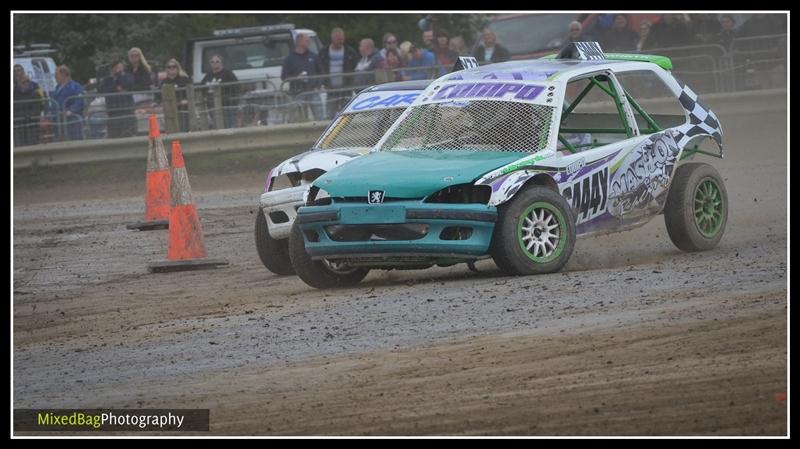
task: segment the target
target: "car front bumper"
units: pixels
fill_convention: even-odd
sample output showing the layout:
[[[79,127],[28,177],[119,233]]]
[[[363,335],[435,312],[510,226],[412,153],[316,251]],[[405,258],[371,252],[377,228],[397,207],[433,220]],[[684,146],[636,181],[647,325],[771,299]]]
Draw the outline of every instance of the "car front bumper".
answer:
[[[432,263],[443,260],[454,261],[473,260],[487,255],[497,217],[496,207],[479,204],[424,203],[419,201],[393,201],[381,204],[371,205],[360,203],[336,203],[331,205],[303,207],[298,210],[297,220],[304,233],[306,250],[313,259],[373,261],[385,265],[392,265],[401,261]]]
[[[260,207],[266,218],[268,227],[268,231],[271,237],[277,240],[284,239],[288,239],[291,232],[291,228],[297,214],[297,209],[303,205],[303,195],[308,186],[299,186],[263,193],[260,198]]]

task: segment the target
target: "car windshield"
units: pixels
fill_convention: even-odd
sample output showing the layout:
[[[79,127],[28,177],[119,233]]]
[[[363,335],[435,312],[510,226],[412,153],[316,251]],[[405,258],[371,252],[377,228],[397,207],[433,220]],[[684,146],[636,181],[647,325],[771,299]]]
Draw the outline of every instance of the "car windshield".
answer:
[[[499,19],[492,22],[490,26],[497,36],[497,41],[507,48],[512,55],[518,55],[561,47],[568,28],[568,24],[575,19],[575,14],[533,14],[505,19]]]
[[[412,107],[410,112],[395,129],[382,146],[381,150],[397,151],[410,150],[465,150],[535,152],[546,148],[555,108],[548,106],[520,102],[481,100],[471,100],[428,104]]]
[[[406,108],[389,108],[360,112],[342,114],[335,120],[318,142],[314,149],[339,149],[343,148],[354,149],[371,149],[381,138]]]

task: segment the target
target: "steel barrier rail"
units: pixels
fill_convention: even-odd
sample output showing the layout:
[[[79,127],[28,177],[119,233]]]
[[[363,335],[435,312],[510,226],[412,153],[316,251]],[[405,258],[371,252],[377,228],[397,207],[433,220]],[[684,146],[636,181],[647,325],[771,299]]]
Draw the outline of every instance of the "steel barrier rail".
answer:
[[[671,58],[673,62],[673,68],[672,73],[676,75],[692,87],[695,92],[700,93],[700,91],[706,92],[704,88],[699,90],[697,86],[702,84],[702,80],[696,80],[694,77],[712,75],[713,83],[713,88],[712,92],[721,92],[720,87],[721,83],[720,78],[723,73],[718,70],[717,63],[714,58],[706,54],[698,54],[700,55],[682,56]],[[698,67],[697,61],[708,62],[707,66],[709,69],[703,70],[702,64]]]
[[[42,143],[46,143],[57,138],[60,133],[58,127],[61,110],[59,105],[56,101],[49,97],[44,97],[39,99],[23,100],[18,100],[13,102],[13,128],[15,145],[30,145]],[[41,108],[40,112],[35,115],[28,115],[25,110],[28,105],[33,106],[38,104]]]
[[[770,71],[781,66],[787,67],[788,36],[783,34],[765,36],[736,38],[732,41],[729,59],[734,88],[739,89],[753,87],[747,83],[752,79],[751,69],[757,67],[762,71]]]
[[[673,67],[672,72],[679,74],[682,72],[693,72],[698,70],[688,70],[680,65],[682,61],[691,60],[703,56],[711,58],[715,79],[715,85],[714,92],[720,92],[725,91],[720,87],[726,85],[728,73],[721,70],[726,65],[727,57],[727,51],[722,45],[716,44],[700,44],[695,45],[655,48],[634,52],[640,54],[651,54],[669,57],[673,62]]]
[[[109,122],[133,120],[131,128],[128,132],[132,132],[136,135],[147,135],[149,128],[148,115],[159,110],[161,106],[155,100],[156,95],[161,91],[152,89],[144,91],[110,92],[106,93],[94,92],[85,92],[79,95],[68,97],[66,101],[79,98],[84,100],[83,116],[81,119],[83,140],[87,139],[87,136],[97,136],[96,128],[107,126]],[[123,107],[109,108],[106,101],[110,98],[119,98],[121,97],[131,97],[132,105]],[[97,119],[103,114],[107,115],[105,119]],[[128,114],[125,112],[133,112]]]
[[[788,34],[775,34],[773,35],[769,35],[749,37],[737,37],[732,40],[730,51],[747,51],[749,46],[751,49],[776,48],[779,50],[784,50],[788,40]],[[756,45],[760,43],[764,45]]]
[[[162,134],[165,142],[176,139],[181,141],[184,154],[192,154],[231,151],[265,151],[297,148],[299,152],[309,148],[316,141],[327,126],[329,122],[307,122],[309,123],[205,131],[184,133]],[[147,156],[148,138],[143,136],[125,138],[64,142],[46,145],[36,145],[13,148],[14,169],[36,166],[121,160],[145,160]]]

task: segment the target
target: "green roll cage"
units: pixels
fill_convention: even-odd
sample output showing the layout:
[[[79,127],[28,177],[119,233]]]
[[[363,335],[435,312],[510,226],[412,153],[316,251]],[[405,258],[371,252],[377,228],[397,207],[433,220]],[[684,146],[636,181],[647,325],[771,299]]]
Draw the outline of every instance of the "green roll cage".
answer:
[[[621,98],[610,78],[604,75],[595,75],[585,79],[589,79],[589,84],[582,90],[572,103],[568,104],[562,113],[559,125],[558,140],[570,153],[575,154],[580,148],[591,147],[595,143],[590,143],[576,146],[571,144],[563,137],[561,133],[585,133],[608,134],[624,134],[629,138],[633,137],[632,130],[627,122]],[[599,88],[613,100],[623,126],[622,128],[562,128],[561,126],[567,118],[593,88]],[[647,127],[639,130],[645,135],[664,131],[623,87],[623,93],[626,99],[632,107],[647,123]],[[711,153],[699,149],[696,143],[693,148],[686,148],[680,160],[696,154],[702,154],[715,157],[722,158],[720,154]],[[605,80],[597,79],[602,76]]]
[[[563,144],[566,149],[572,153],[576,153],[579,148],[594,145],[591,143],[582,145],[574,146],[567,141],[562,135],[562,133],[589,133],[612,134],[624,134],[629,138],[633,137],[633,132],[626,120],[623,105],[620,96],[610,78],[604,75],[595,75],[588,78],[589,83],[571,103],[563,111],[560,122],[558,140]],[[623,128],[562,128],[561,125],[565,120],[573,111],[593,88],[598,88],[608,95],[613,100],[621,121]],[[647,123],[648,127],[641,129],[641,132],[649,134],[659,132],[663,130],[632,97],[623,87],[623,92],[626,99],[633,108]],[[605,81],[598,79],[599,76],[606,77]]]

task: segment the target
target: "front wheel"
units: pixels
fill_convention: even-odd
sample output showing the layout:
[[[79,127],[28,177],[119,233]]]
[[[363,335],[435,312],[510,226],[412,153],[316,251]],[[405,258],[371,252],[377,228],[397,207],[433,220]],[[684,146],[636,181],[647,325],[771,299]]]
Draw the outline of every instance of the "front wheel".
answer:
[[[289,253],[292,265],[298,277],[310,286],[321,289],[352,286],[358,284],[368,273],[370,269],[349,266],[344,264],[330,262],[326,260],[313,260],[306,251],[304,238],[300,225],[294,222],[289,240]]]
[[[574,215],[569,205],[561,195],[549,188],[538,186],[530,186],[517,194],[510,202],[500,206],[490,251],[495,262],[502,271],[511,275],[520,275],[550,273],[558,271],[566,264],[574,248],[576,231]]]
[[[728,201],[726,189],[718,172],[710,165],[703,163],[687,163],[677,168],[664,208],[664,217],[668,235],[677,248],[687,252],[694,252],[712,249],[718,244],[724,232],[727,221]]]
[[[265,267],[273,273],[280,275],[290,275],[295,274],[290,261],[288,250],[288,243],[287,239],[277,240],[271,237],[269,233],[267,221],[263,211],[259,208],[257,212],[255,227],[255,238],[256,248],[260,259]]]

